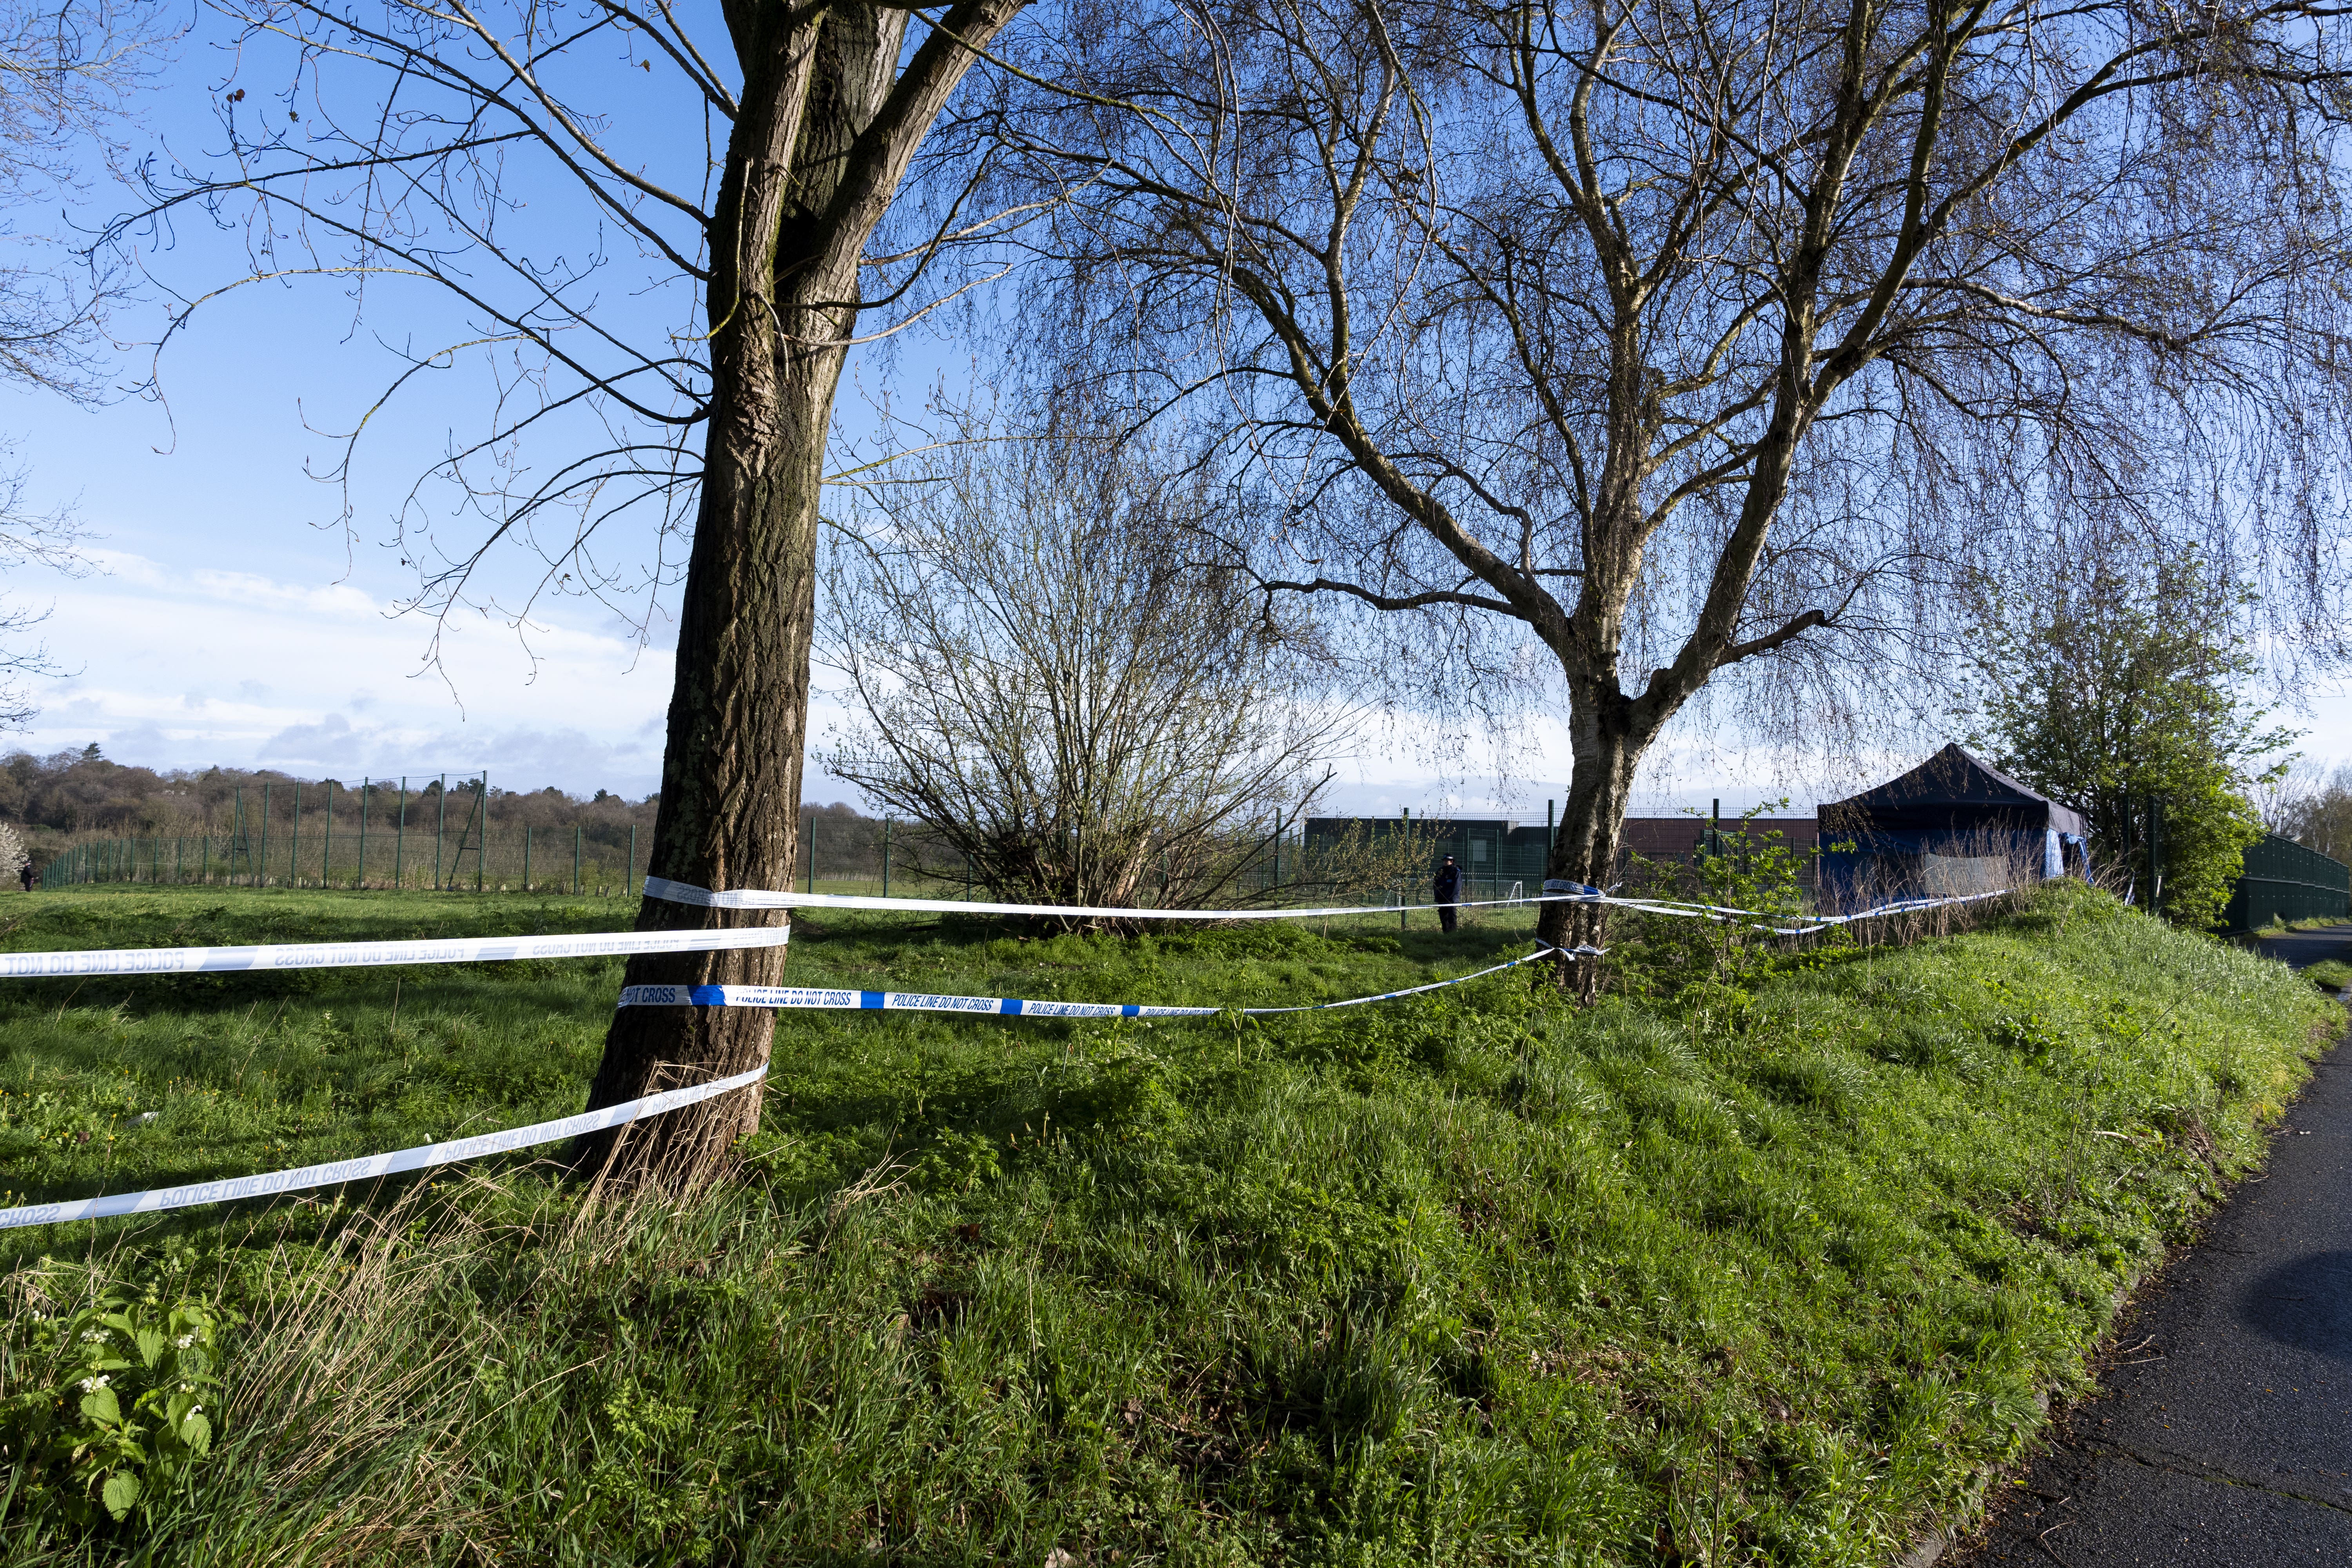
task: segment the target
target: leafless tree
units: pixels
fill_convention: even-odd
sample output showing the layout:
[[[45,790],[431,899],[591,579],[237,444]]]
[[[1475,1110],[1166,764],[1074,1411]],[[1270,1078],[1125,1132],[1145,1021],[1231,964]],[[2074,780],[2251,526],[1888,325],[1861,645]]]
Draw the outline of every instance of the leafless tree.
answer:
[[[2352,860],[2352,763],[2338,763],[2331,770],[2301,757],[2294,767],[2258,798],[2265,828],[2339,860]]]
[[[94,357],[105,315],[124,292],[122,269],[77,258],[53,220],[56,209],[117,158],[134,92],[148,82],[165,37],[151,12],[105,4],[34,5],[16,0],[0,5],[0,382],[90,402],[101,393],[100,363]],[[77,574],[87,569],[83,533],[69,508],[40,508],[28,500],[29,477],[14,443],[0,437],[0,572],[12,579],[29,566]],[[18,603],[0,603],[0,729],[22,728],[36,711],[20,678],[55,671],[45,648],[23,641],[47,613]]]
[[[1025,437],[967,419],[951,442],[895,467],[828,552],[820,658],[842,672],[860,721],[838,740],[824,766],[892,812],[925,825],[929,837],[986,886],[1013,900],[1118,907],[1221,906],[1261,897],[1268,848],[1294,831],[1333,773],[1325,763],[1354,717],[1300,605],[1270,612],[1245,572],[1192,559],[1201,520],[1233,503],[1204,476],[1154,472],[1150,444],[1116,445],[1097,430],[1063,426]]]
[[[26,567],[36,566],[77,576],[89,570],[82,549],[86,535],[69,509],[38,510],[26,501],[30,473],[22,466],[5,466],[14,449],[0,442],[0,572],[13,583]],[[47,610],[0,598],[0,729],[25,729],[37,710],[24,678],[58,673],[46,646],[26,641],[26,637],[47,619]]]
[[[221,0],[233,33],[217,96],[226,152],[152,169],[152,201],[116,226],[122,244],[162,243],[199,214],[243,238],[250,266],[222,287],[320,277],[350,291],[354,312],[390,342],[411,303],[383,297],[422,285],[456,324],[446,338],[404,346],[387,399],[485,353],[500,379],[492,423],[449,448],[401,524],[402,556],[421,570],[415,604],[428,612],[499,606],[523,625],[541,593],[620,594],[675,572],[671,545],[686,542],[677,655],[652,872],[710,889],[781,888],[794,864],[821,479],[836,379],[861,325],[884,333],[963,285],[930,265],[936,246],[868,253],[906,167],[974,58],[1024,0],[961,0],[934,13],[852,0],[722,0],[700,33],[666,0]],[[764,1061],[772,1019],[760,1010],[631,1008],[617,1015],[590,1099],[597,1107],[632,1100],[674,1071],[690,1082]],[[701,1170],[758,1121],[758,1093],[729,1096],[631,1132],[621,1174]],[[632,961],[628,983],[761,983],[777,979],[782,950]],[[491,550],[508,541],[537,550],[543,564],[527,598],[502,604],[487,585]],[[705,911],[648,900],[639,925],[662,929],[780,921],[780,914]],[[646,536],[606,543],[604,532],[640,517],[657,519],[663,558],[633,576]],[[436,529],[425,502],[455,491],[457,523]],[[182,319],[222,290],[187,294]]]
[[[1276,527],[1228,540],[1266,586],[1443,628],[1444,681],[1482,650],[1524,687],[1562,684],[1575,768],[1551,875],[1607,883],[1635,769],[1666,722],[1715,680],[1754,681],[1808,724],[1874,667],[1936,647],[1953,570],[2060,551],[2079,521],[2125,510],[2158,534],[2195,536],[2233,574],[2263,579],[2271,629],[2323,661],[2343,652],[2338,503],[2345,456],[2344,11],[2308,0],[2151,6],[2113,0],[2054,9],[2015,0],[1731,0],[1701,7],[1641,0],[1281,0],[1259,6],[1175,0],[1155,6],[1086,5],[959,128],[1023,159],[1033,192],[1067,197],[1053,224],[1052,351],[1066,390],[1146,418],[1181,403],[1293,502]],[[1592,938],[1602,911],[1551,906],[1541,929],[1554,942]]]

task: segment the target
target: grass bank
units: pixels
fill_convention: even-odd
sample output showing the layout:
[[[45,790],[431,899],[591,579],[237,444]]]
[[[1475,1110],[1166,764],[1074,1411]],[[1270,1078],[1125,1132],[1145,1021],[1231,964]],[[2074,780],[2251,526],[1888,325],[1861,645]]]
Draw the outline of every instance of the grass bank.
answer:
[[[2277,965],[2060,886],[1982,929],[1904,950],[1820,952],[1737,987],[1702,981],[1659,1001],[1561,1010],[1511,975],[1381,1008],[1240,1024],[1045,1024],[916,1016],[786,1016],[745,1179],[685,1205],[601,1199],[513,1161],[345,1203],[217,1212],[9,1237],[0,1389],[14,1421],[71,1390],[73,1343],[51,1326],[111,1281],[129,1321],[185,1302],[217,1310],[218,1437],[116,1523],[71,1524],[58,1469],[14,1464],[0,1539],[5,1562],[1401,1563],[1881,1563],[2025,1441],[2043,1392],[2072,1388],[2116,1298],[2245,1165],[2342,1011]],[[7,1184],[43,1197],[291,1163],[575,1110],[612,1000],[614,963],[282,976],[0,993]],[[1087,999],[1255,1003],[1383,991],[1523,952],[1524,930],[1500,918],[1460,933],[1250,928],[1150,938],[1017,940],[980,925],[836,918],[794,942],[793,971],[812,982]],[[60,897],[7,936],[18,947],[609,927],[611,903],[170,892]]]

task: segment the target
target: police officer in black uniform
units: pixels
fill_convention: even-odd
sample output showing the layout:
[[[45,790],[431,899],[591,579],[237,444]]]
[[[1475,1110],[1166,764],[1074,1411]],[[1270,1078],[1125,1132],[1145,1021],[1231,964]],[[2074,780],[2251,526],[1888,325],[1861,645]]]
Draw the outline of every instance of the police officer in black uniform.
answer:
[[[1462,873],[1454,857],[1447,855],[1434,876],[1433,888],[1442,930],[1447,933],[1456,931],[1457,913]]]

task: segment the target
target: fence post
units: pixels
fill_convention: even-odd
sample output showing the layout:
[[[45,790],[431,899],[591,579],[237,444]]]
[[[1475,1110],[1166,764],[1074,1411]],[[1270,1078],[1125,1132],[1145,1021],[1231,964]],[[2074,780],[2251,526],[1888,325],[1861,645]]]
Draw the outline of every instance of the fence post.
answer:
[[[531,826],[526,822],[523,866],[523,875],[524,891],[528,894],[530,890],[530,872],[532,829]]]
[[[804,830],[806,840],[806,891],[813,895],[814,889],[814,816],[804,813]]]
[[[583,889],[582,875],[582,825],[575,821],[573,896],[580,896]]]
[[[363,774],[362,795],[360,812],[360,836],[359,869],[355,886],[364,891],[366,869],[366,839],[372,779]]]
[[[444,890],[443,862],[443,849],[446,834],[446,772],[439,779],[438,812],[436,846],[434,890]]]
[[[882,836],[882,897],[889,897],[891,838],[891,819],[886,815]]]
[[[625,868],[625,896],[634,896],[635,878],[635,864],[636,839],[636,826],[633,821],[630,826],[628,859]]]
[[[403,873],[403,851],[404,844],[404,831],[406,776],[403,775],[401,779],[397,818],[396,823],[394,889],[399,890],[404,887]]]
[[[201,855],[200,884],[209,884],[209,854],[210,834],[204,835]]]
[[[302,781],[297,780],[289,832],[289,887],[299,886],[299,826],[302,788]]]
[[[487,769],[480,772],[478,788],[478,831],[477,837],[477,894],[485,891],[487,836],[488,827],[488,814]]]
[[[331,880],[331,852],[332,814],[334,800],[334,781],[329,780],[326,786],[327,794],[325,814],[324,844],[322,849],[321,889],[329,888]]]
[[[255,887],[266,888],[268,861],[267,847],[267,837],[270,820],[270,781],[265,780],[261,813],[261,828],[257,861],[249,857],[249,863],[255,867]]]
[[[1411,844],[1410,806],[1400,806],[1401,831],[1403,836],[1407,858],[1404,863],[1411,866]],[[1400,886],[1400,932],[1409,930],[1409,916],[1405,909],[1409,900],[1409,886]]]

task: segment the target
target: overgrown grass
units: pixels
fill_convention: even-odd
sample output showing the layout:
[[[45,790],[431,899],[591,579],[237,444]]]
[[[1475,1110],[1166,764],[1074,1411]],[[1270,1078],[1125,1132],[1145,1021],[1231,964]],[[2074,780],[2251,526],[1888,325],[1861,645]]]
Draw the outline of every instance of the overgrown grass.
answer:
[[[1664,1001],[1566,1011],[1509,975],[1402,1005],[1247,1024],[1045,1024],[915,1016],[786,1016],[746,1179],[685,1203],[607,1199],[512,1163],[413,1184],[361,1208],[288,1204],[15,1237],[0,1398],[49,1386],[23,1324],[117,1284],[221,1302],[227,1391],[217,1447],[187,1484],[118,1526],[71,1527],[18,1498],[0,1519],[5,1561],[709,1563],[1405,1563],[1880,1562],[2020,1448],[2047,1392],[2073,1389],[2116,1297],[2245,1165],[2342,1010],[2275,964],[2055,886],[2011,919],[1909,950],[1816,954],[1745,989],[1703,981]],[[10,1184],[43,1195],[289,1163],[576,1109],[618,966],[572,964],[162,983],[125,993],[6,992],[0,1087],[87,1119],[88,1144],[10,1116]],[[1127,942],[835,919],[794,943],[796,978],[990,994],[1236,1003],[1380,991],[1525,950],[1508,921],[1458,934],[1253,927]],[[93,945],[142,940],[359,935],[512,927],[511,900],[211,895],[59,900],[8,940],[43,947],[78,920]],[[621,923],[594,900],[534,909],[535,930]]]
[[[2339,991],[2352,984],[2352,964],[2339,960],[2326,960],[2307,966],[2301,972],[2305,979],[2325,988]]]

